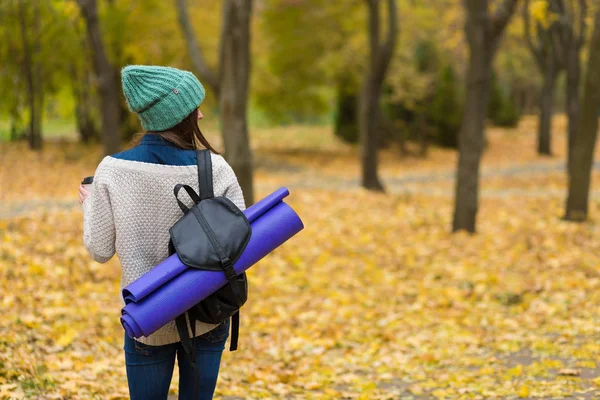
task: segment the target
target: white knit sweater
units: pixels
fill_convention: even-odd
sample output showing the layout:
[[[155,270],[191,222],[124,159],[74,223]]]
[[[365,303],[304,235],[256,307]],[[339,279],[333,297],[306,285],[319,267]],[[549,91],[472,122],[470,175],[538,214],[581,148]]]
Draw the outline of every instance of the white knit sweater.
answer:
[[[103,263],[108,261],[116,252],[122,267],[121,289],[128,285],[168,257],[169,228],[183,215],[173,195],[173,187],[179,183],[186,184],[198,191],[198,178],[196,165],[175,166],[125,160],[107,156],[100,163],[94,175],[93,192],[83,203],[84,219],[84,243],[90,255],[97,261]],[[214,195],[227,197],[243,211],[245,206],[242,190],[232,169],[222,156],[211,153]],[[162,345],[177,342],[179,338],[174,321],[172,321],[147,337],[142,337],[136,340],[149,345]],[[217,326],[198,322],[196,328],[196,334],[201,335]],[[194,204],[185,192],[181,191],[178,197],[188,206]],[[126,305],[120,292],[121,306]]]

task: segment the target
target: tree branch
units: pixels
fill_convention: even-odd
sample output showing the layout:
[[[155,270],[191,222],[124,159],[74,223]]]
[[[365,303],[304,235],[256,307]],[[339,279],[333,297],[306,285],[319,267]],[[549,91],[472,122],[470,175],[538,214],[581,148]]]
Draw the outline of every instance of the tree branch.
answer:
[[[209,67],[206,63],[201,49],[193,31],[193,29],[190,23],[186,5],[186,0],[176,0],[179,24],[185,39],[190,57],[194,68],[204,82],[213,89],[213,90],[218,98],[220,90],[220,83],[218,77]]]
[[[562,28],[559,22],[554,21],[548,30],[548,36],[552,50],[552,60],[558,72],[566,67],[566,63],[564,58],[565,50],[564,42],[562,36]],[[561,14],[559,8],[557,4],[557,0],[552,0],[550,3],[550,10],[558,14],[560,19]]]
[[[492,32],[493,38],[497,38],[503,32],[511,17],[519,0],[504,0],[502,4],[498,6],[498,8],[492,16],[491,20],[492,26]]]
[[[556,67],[557,71],[564,69],[566,65],[563,55],[564,55],[564,49],[561,42],[560,37],[560,31],[555,24],[549,30],[549,39],[551,44],[552,50],[551,57],[552,55],[552,61]]]
[[[578,49],[581,49],[585,42],[585,37],[587,28],[586,19],[588,8],[586,0],[579,0],[580,22],[580,31],[578,36],[576,39],[576,44]],[[574,35],[575,37],[575,29],[573,26]]]
[[[536,47],[532,38],[531,33],[531,18],[529,10],[529,6],[530,4],[529,0],[525,0],[523,7],[523,15],[525,34],[526,43],[528,47],[533,55],[541,71],[544,69],[544,65],[542,53],[541,46]]]
[[[558,21],[554,24],[556,28],[556,32],[554,37],[555,41],[560,42],[560,49],[565,52],[571,46],[570,41],[570,25],[563,0],[555,0],[550,2],[550,9],[558,15]],[[563,56],[561,62],[566,61]]]
[[[387,68],[391,60],[393,54],[397,39],[398,24],[397,19],[397,9],[396,0],[388,0],[388,29],[386,41],[381,45],[378,52],[379,54],[377,64],[378,69],[376,72],[376,76],[384,75]]]

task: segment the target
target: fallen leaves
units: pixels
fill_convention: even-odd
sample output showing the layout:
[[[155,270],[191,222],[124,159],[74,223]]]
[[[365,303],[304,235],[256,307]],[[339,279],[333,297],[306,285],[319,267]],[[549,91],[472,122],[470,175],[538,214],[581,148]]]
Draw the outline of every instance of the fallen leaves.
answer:
[[[526,385],[522,385],[518,390],[517,394],[522,398],[527,398],[530,394],[530,390],[528,386]]]
[[[542,217],[556,220],[551,241],[541,241],[534,247],[522,246],[525,237],[537,242],[537,227],[529,221],[540,218],[527,212],[532,202],[503,205],[524,222],[494,219],[492,210],[484,214],[478,236],[448,234],[445,221],[440,221],[440,210],[449,211],[444,199],[416,197],[403,201],[393,196],[372,196],[360,190],[347,197],[327,191],[294,192],[289,201],[306,221],[306,231],[250,270],[250,299],[243,312],[240,352],[225,352],[217,394],[253,398],[387,398],[393,393],[424,398],[531,397],[568,395],[590,387],[598,373],[595,362],[600,354],[592,304],[598,303],[600,261],[593,250],[598,243],[591,225],[567,225],[549,212]],[[0,273],[3,318],[0,324],[0,360],[6,373],[0,373],[4,392],[85,398],[94,395],[127,396],[127,388],[122,353],[122,329],[118,322],[118,286],[120,275],[118,260],[102,265],[90,262],[77,239],[81,234],[81,213],[77,210],[50,212],[1,222]],[[52,251],[47,243],[69,242],[71,251]],[[387,215],[405,207],[404,219],[390,222]],[[320,206],[319,220],[313,219],[314,198]],[[97,379],[109,380],[111,386],[92,384]],[[52,271],[62,269],[67,272],[57,280]],[[497,239],[497,230],[506,231],[505,240]],[[353,212],[357,200],[363,207],[361,212]],[[413,230],[411,235],[397,235],[409,227]],[[35,233],[54,231],[54,235],[39,235]],[[343,230],[344,236],[331,234]],[[584,370],[588,380],[581,379]]]
[[[581,370],[576,369],[564,368],[565,369],[561,369],[558,374],[562,376],[578,376],[581,374]]]
[[[250,298],[242,313],[239,352],[224,352],[217,394],[244,398],[369,399],[415,399],[552,398],[600,395],[600,329],[597,322],[597,306],[600,302],[600,241],[595,220],[580,225],[561,222],[562,198],[532,197],[482,198],[477,235],[449,234],[451,203],[448,197],[420,194],[372,194],[360,189],[339,190],[292,188],[289,202],[303,218],[307,229],[249,271]],[[36,212],[0,221],[0,398],[128,398],[118,300],[120,269],[117,258],[106,264],[93,263],[82,246],[82,212],[76,208]],[[61,175],[48,185],[34,183],[27,193],[50,200],[66,198],[93,164],[89,158],[57,164],[52,172],[47,166],[61,158],[48,152],[38,166],[25,151],[38,176]],[[518,181],[519,188],[528,190],[555,180]],[[269,184],[285,185],[287,178],[263,172]],[[509,187],[513,178],[500,176],[492,181],[498,188]],[[9,187],[19,191],[23,183],[10,182]],[[14,174],[3,164],[3,178]],[[171,391],[175,394],[178,380],[175,373]],[[597,204],[592,202],[592,216],[597,214]],[[256,196],[268,194],[262,186]],[[11,153],[6,156],[15,161],[19,156]],[[326,167],[333,173],[336,161]]]

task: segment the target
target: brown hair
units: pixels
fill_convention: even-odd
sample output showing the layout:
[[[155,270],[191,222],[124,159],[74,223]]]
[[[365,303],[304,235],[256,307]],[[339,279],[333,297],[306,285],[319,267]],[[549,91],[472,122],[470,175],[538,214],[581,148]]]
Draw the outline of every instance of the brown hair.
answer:
[[[182,121],[173,127],[163,131],[153,132],[152,133],[157,135],[178,147],[182,149],[191,150],[201,149],[199,143],[212,152],[216,154],[220,154],[209,143],[202,133],[198,125],[198,110],[197,108]],[[137,146],[140,142],[143,136],[149,132],[145,132],[136,135],[132,141],[132,146]]]

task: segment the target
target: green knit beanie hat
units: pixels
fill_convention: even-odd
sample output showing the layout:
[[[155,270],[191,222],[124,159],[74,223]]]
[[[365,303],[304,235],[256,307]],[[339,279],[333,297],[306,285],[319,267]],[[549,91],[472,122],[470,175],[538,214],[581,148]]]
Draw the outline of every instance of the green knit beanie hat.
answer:
[[[166,130],[178,124],[201,104],[205,96],[205,91],[203,86],[191,72],[169,67],[137,65],[132,65],[124,67],[121,72],[123,89],[130,111],[136,112],[141,121],[143,128],[147,131],[161,131]]]

